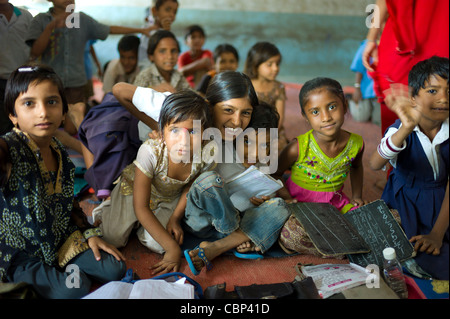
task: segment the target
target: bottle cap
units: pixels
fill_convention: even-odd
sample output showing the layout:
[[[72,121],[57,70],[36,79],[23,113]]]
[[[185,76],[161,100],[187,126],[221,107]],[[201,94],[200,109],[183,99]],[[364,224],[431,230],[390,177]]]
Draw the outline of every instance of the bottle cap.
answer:
[[[396,253],[394,248],[389,248],[391,247],[387,248],[383,250],[383,254],[384,258],[388,260],[392,260],[396,258]]]

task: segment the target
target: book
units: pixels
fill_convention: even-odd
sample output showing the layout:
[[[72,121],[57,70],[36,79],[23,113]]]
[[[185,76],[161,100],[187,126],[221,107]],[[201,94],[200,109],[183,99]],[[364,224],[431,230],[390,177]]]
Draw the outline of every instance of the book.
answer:
[[[164,280],[157,280],[153,279],[139,280],[134,283],[130,283],[117,281],[110,282],[102,286],[93,292],[84,297],[83,299],[194,299],[194,287],[190,284],[185,284],[185,278],[182,278],[175,282],[168,282]]]
[[[245,171],[226,183],[228,192],[230,196],[230,199],[233,204],[239,211],[243,212],[251,208],[255,207],[250,201],[251,197],[271,196],[283,187],[283,183],[280,181],[273,178],[269,175],[262,173],[254,164]]]

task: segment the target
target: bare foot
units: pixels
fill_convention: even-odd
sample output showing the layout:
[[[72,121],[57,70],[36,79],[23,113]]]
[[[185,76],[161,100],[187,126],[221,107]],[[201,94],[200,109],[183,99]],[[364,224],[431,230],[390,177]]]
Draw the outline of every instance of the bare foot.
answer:
[[[198,247],[202,248],[206,257],[210,262],[215,258],[221,254],[217,249],[217,248],[214,242],[202,242]],[[205,262],[198,256],[199,252],[199,249],[194,249],[189,252],[192,262],[196,270],[199,271],[204,267],[206,266]]]
[[[236,247],[237,252],[242,253],[255,252],[253,251],[260,252],[261,250],[260,248],[255,246],[254,243],[250,242],[246,242]]]

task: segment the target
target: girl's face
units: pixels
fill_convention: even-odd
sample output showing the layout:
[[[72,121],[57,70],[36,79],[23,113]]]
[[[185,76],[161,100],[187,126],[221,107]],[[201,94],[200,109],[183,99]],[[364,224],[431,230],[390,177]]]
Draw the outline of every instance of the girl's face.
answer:
[[[313,91],[309,94],[308,100],[304,108],[304,112],[307,120],[315,132],[320,136],[331,138],[335,137],[339,133],[344,121],[345,114],[348,106],[342,101],[340,97],[334,94],[325,88],[320,88]]]
[[[235,139],[239,129],[245,130],[249,123],[251,119],[253,108],[248,99],[244,97],[221,102],[215,105],[213,111],[213,125],[220,130],[223,140],[233,140]]]
[[[423,120],[427,120],[433,122],[444,122],[449,116],[449,88],[447,80],[439,76],[431,76],[429,80],[425,83],[425,87],[420,89],[417,95],[412,98],[414,104],[419,105]]]
[[[226,71],[236,71],[238,67],[238,61],[233,53],[229,52],[223,52],[217,59],[215,65],[217,73],[223,72]]]
[[[186,38],[186,44],[191,50],[192,51],[197,52],[201,51],[205,42],[205,38],[201,32],[195,31],[197,32],[194,32]]]
[[[266,61],[259,65],[257,72],[259,78],[269,81],[274,81],[278,75],[280,70],[281,56],[282,55],[278,55],[272,57]]]
[[[170,29],[171,24],[175,21],[178,8],[178,3],[168,0],[170,1],[165,1],[157,10],[154,6],[152,9],[152,13],[155,20],[157,24],[158,24],[163,28],[167,30],[171,30]]]
[[[154,52],[154,54],[149,56],[150,61],[154,63],[159,70],[165,72],[172,72],[177,62],[179,51],[176,41],[172,38],[162,38],[158,44]]]
[[[38,84],[32,83],[29,86],[27,92],[20,94],[15,102],[15,110],[16,116],[8,115],[13,124],[31,136],[36,143],[41,139],[46,138],[51,138],[56,130],[58,129],[65,117],[63,113],[63,102],[56,85],[47,80]]]
[[[194,151],[200,150],[202,139],[202,129],[194,128],[194,123],[192,118],[187,120],[166,125],[164,129],[164,141],[167,147],[170,160],[174,163],[191,163],[193,158]]]

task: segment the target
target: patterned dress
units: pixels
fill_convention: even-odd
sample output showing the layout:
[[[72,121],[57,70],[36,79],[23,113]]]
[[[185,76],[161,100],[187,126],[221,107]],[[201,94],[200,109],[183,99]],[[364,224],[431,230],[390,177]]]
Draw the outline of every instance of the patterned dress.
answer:
[[[32,139],[25,133],[15,128],[13,131],[2,137],[8,145],[12,166],[9,178],[5,186],[0,189],[0,281],[4,280],[11,261],[17,252],[24,251],[31,256],[40,258],[44,263],[54,266],[57,256],[58,249],[76,228],[71,221],[71,214],[73,206],[74,182],[74,176],[75,168],[64,148],[57,140],[53,139],[50,146],[57,156],[58,166],[58,171],[53,174],[47,170],[39,149]]]

